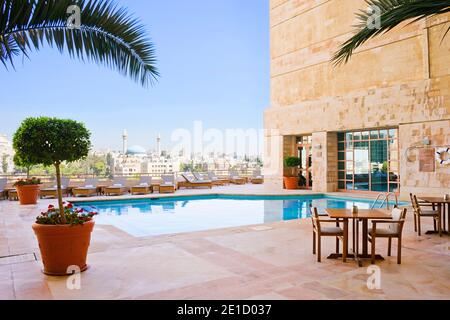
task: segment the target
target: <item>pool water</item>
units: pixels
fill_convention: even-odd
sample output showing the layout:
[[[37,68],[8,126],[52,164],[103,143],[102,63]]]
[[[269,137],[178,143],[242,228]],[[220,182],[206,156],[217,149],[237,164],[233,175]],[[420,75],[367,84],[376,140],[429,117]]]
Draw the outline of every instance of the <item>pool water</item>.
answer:
[[[355,205],[362,209],[371,207],[373,200],[342,198],[332,197],[323,195],[303,196],[243,196],[212,195],[208,196],[197,196],[149,199],[84,202],[78,202],[74,205],[90,211],[94,210],[99,212],[95,219],[97,225],[111,225],[133,236],[138,237],[180,233],[240,226],[261,224],[279,221],[309,218],[311,214],[309,208],[310,204],[318,208],[319,212],[324,212],[324,208],[351,208]]]

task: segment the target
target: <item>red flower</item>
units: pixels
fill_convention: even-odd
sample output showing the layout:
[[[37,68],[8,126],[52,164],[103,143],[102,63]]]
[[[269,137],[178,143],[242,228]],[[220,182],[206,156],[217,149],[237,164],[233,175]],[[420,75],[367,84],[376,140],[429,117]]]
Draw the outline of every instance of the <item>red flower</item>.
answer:
[[[48,209],[54,209],[54,205],[51,205],[51,203],[48,207]]]
[[[71,209],[72,207],[73,209],[73,205],[70,203],[68,203],[67,206],[67,208]]]

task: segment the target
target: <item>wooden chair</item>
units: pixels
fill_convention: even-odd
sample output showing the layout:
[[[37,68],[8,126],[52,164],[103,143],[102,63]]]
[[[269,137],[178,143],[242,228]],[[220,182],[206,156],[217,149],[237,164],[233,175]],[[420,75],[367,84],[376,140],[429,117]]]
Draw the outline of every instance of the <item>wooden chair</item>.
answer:
[[[343,245],[343,262],[347,262],[346,261],[348,250],[348,220],[332,219],[324,219],[323,216],[319,216],[318,211],[315,206],[312,211],[313,238],[313,254],[316,254],[316,242],[317,244],[317,261],[321,263],[321,237],[325,236],[330,237],[336,237],[336,253],[339,253],[339,240],[342,239]],[[334,223],[337,225],[334,227],[323,227],[321,224],[323,223]],[[340,221],[344,223],[344,228],[342,229],[339,225]]]
[[[441,224],[441,218],[439,210],[435,210],[434,204],[432,204],[425,202],[419,202],[416,196],[411,193],[410,192],[410,196],[414,213],[414,229],[421,237],[421,217],[433,217],[434,232],[437,228],[440,236],[442,235]],[[424,210],[420,207],[431,207],[431,210]]]
[[[391,252],[392,238],[397,238],[398,242],[397,261],[398,264],[401,264],[401,253],[402,233],[406,215],[407,210],[406,208],[402,209],[395,207],[392,211],[392,220],[372,220],[372,228],[369,234],[369,240],[371,243],[371,263],[375,265],[375,258],[376,238],[388,238],[388,256],[391,256]],[[379,228],[379,224],[387,224],[389,228]]]

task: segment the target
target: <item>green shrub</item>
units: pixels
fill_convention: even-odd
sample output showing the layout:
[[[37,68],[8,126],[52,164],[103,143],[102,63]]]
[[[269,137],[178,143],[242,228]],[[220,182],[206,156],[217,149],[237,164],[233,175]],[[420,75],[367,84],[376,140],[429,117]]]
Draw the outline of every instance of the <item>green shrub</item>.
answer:
[[[289,156],[291,157],[286,157],[284,160],[284,165],[289,168],[293,168],[298,167],[301,163],[301,159],[299,157]]]

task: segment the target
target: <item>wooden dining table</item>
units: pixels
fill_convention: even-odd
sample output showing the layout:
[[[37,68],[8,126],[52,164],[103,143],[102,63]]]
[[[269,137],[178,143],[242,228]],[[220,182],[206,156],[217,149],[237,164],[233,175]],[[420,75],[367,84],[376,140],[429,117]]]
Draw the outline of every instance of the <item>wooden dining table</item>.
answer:
[[[428,203],[437,205],[438,210],[440,214],[442,225],[441,223],[442,229],[442,234],[450,234],[450,199],[444,199],[444,197],[430,196],[418,196],[418,200],[419,199]],[[446,207],[448,207],[447,212],[449,216],[447,220],[448,225],[446,231]],[[431,230],[426,232],[426,234],[434,234],[439,232],[437,231]]]
[[[352,249],[353,253],[346,256],[349,258],[354,258],[358,265],[361,267],[362,263],[361,259],[371,259],[371,256],[368,251],[368,220],[387,220],[392,219],[391,211],[386,209],[358,209],[358,213],[353,213],[353,209],[329,209],[325,209],[325,211],[331,219],[352,220],[353,224],[352,243],[353,248]],[[359,253],[359,222],[362,221],[362,253]],[[334,253],[327,258],[330,259],[337,259],[342,258],[342,254]],[[380,255],[375,255],[376,260],[384,260],[384,258]]]

